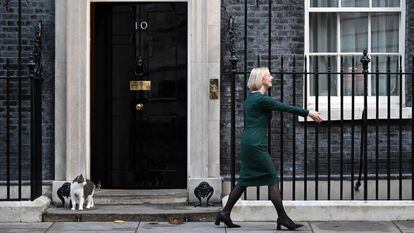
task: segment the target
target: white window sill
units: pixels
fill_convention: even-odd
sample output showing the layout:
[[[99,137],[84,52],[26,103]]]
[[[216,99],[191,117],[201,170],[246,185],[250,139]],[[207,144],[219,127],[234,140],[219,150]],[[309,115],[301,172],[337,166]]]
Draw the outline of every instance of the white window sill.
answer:
[[[331,108],[331,121],[341,121],[341,108]],[[402,107],[402,119],[412,119],[412,107]],[[390,113],[391,113],[390,119],[400,119],[399,107],[400,106],[396,105],[391,107]],[[361,120],[362,116],[363,107],[354,107],[354,120]],[[348,107],[343,109],[343,120],[351,120],[352,116],[352,109]],[[388,113],[387,108],[380,108],[379,110],[378,119],[388,119]],[[326,122],[328,119],[328,108],[319,108],[318,111]],[[368,108],[368,112],[367,119],[376,119],[376,108]],[[298,117],[299,122],[304,122],[304,117]],[[306,117],[308,121],[314,121],[310,117]],[[308,110],[313,110],[315,109],[308,108]]]

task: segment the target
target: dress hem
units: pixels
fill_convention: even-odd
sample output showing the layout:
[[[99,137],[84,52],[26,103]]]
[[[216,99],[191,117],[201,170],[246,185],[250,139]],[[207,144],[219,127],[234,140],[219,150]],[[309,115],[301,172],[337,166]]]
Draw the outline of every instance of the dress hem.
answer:
[[[245,182],[241,181],[243,182],[238,181],[237,184],[241,186],[268,186],[273,185],[279,182],[279,181],[278,177],[277,179],[273,179],[273,180],[269,182],[268,180],[258,181]]]

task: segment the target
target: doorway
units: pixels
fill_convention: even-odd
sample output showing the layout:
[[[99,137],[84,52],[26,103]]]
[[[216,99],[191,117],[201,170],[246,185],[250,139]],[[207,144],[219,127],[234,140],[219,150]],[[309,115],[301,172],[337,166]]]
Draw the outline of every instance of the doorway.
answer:
[[[154,189],[187,188],[187,3],[92,3],[91,8],[91,177],[94,182],[100,182],[103,188],[136,189]]]

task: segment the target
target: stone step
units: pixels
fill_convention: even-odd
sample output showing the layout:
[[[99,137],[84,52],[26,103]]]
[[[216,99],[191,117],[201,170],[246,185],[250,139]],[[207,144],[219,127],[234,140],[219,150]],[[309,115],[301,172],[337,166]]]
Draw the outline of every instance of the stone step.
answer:
[[[171,189],[149,190],[114,190],[106,189],[104,190],[96,191],[94,195],[94,200],[95,204],[100,205],[132,205],[151,204],[156,205],[160,204],[177,205],[186,205],[188,201],[187,193],[187,189]]]
[[[191,222],[210,222],[215,220],[216,214],[220,207],[219,206],[211,207],[199,207],[175,205],[95,205],[93,208],[80,211],[73,211],[68,208],[58,208],[54,207],[48,209],[44,212],[42,217],[44,222],[90,222],[113,221],[120,220],[129,222],[134,221],[159,221],[163,222],[168,221],[172,223]]]

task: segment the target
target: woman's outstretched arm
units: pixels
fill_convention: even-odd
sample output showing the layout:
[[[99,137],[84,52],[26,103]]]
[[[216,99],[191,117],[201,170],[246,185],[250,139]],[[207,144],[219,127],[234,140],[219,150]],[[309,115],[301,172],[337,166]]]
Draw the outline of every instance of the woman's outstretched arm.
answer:
[[[264,107],[268,110],[275,110],[292,113],[298,115],[305,117],[308,116],[312,118],[315,121],[319,123],[323,121],[323,120],[319,113],[314,111],[310,111],[303,108],[291,105],[286,104],[275,99],[271,97],[263,95],[262,99],[262,103]]]

